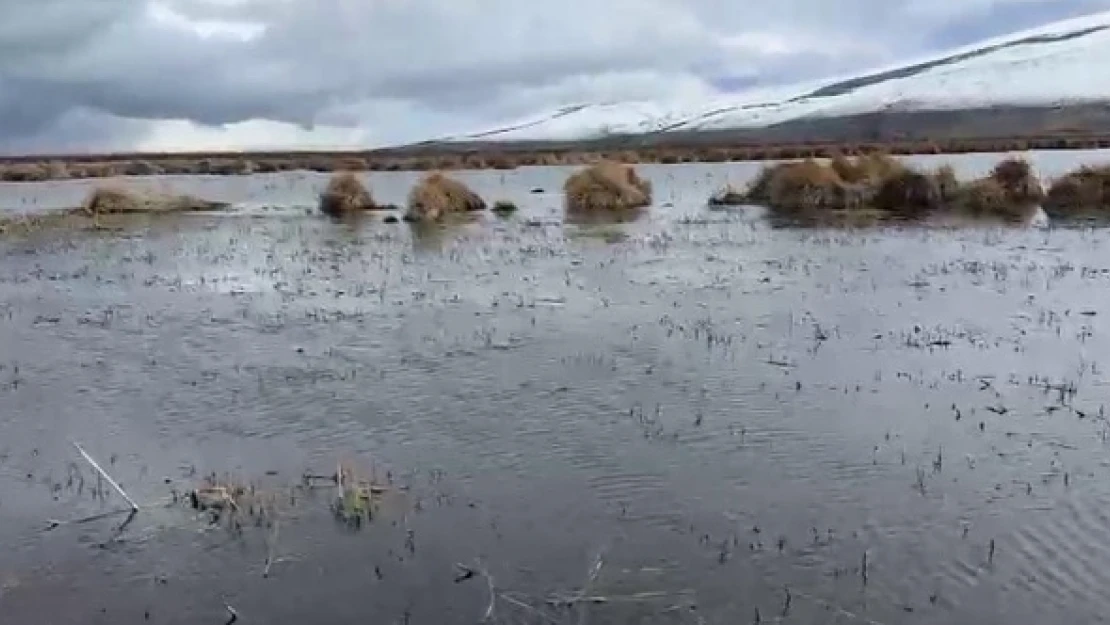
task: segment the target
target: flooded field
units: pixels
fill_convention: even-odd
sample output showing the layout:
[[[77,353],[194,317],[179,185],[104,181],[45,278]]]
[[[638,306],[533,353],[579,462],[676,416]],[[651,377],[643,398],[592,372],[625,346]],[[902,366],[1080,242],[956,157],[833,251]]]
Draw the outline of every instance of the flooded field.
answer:
[[[980,226],[961,228],[880,227],[856,230],[776,227],[754,209],[709,211],[704,200],[726,181],[742,185],[758,164],[640,167],[656,184],[656,207],[633,223],[564,224],[559,189],[567,170],[541,168],[459,175],[488,199],[516,201],[521,212],[438,229],[382,223],[380,216],[340,223],[310,213],[326,176],[309,174],[127,180],[236,203],[233,214],[171,216],[121,231],[49,232],[0,240],[0,623],[862,623],[1099,623],[1110,610],[1110,530],[1106,354],[1110,346],[1110,232],[1102,229]],[[0,209],[41,210],[77,205],[91,182],[0,185]],[[1054,152],[1032,155],[1037,171],[1049,176],[1110,155]],[[369,174],[376,196],[400,204],[417,174]],[[210,477],[243,497],[200,511],[188,495]],[[371,500],[335,494],[339,464],[373,479]],[[988,170],[998,157],[940,157],[968,177]],[[137,502],[136,514],[73,445],[77,443]]]

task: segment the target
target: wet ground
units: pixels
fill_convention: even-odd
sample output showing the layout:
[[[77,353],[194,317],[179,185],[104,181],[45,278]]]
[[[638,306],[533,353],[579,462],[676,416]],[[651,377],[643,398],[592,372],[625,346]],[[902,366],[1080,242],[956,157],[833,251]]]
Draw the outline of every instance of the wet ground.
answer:
[[[1110,536],[1106,353],[1110,314],[1110,233],[1102,229],[1012,227],[821,229],[775,228],[756,210],[708,211],[704,198],[727,180],[741,184],[756,166],[642,167],[655,180],[657,205],[645,218],[626,224],[563,225],[557,191],[564,171],[537,169],[464,175],[487,199],[513,199],[522,212],[432,231],[370,219],[339,224],[305,212],[327,177],[306,175],[127,182],[162,185],[241,204],[238,214],[173,216],[120,232],[41,233],[0,243],[0,623],[226,623],[236,613],[239,623],[1098,623],[1110,609]],[[267,519],[210,525],[204,514],[166,500],[213,472],[237,477],[272,497]],[[334,521],[328,490],[299,487],[304,473],[329,474],[340,460],[361,465],[389,486],[372,522],[355,529]],[[62,207],[83,195],[81,183],[0,186],[0,205],[9,209]],[[143,508],[120,530],[125,514],[82,523],[69,521],[125,506],[71,445],[80,442]],[[414,174],[373,174],[380,200],[401,202]],[[1060,173],[1092,155],[1038,155],[1041,173]],[[965,176],[987,170],[993,159],[954,161]]]

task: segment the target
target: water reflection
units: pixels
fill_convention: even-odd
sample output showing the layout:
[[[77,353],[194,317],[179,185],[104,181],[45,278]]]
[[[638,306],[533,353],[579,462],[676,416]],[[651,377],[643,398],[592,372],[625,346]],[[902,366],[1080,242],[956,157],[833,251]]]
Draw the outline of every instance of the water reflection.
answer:
[[[0,611],[16,621],[93,622],[224,623],[231,604],[245,621],[473,623],[489,612],[500,622],[649,622],[759,622],[1004,623],[1089,622],[1105,612],[1106,543],[1105,390],[1107,235],[1102,230],[899,226],[855,229],[783,227],[748,209],[717,214],[706,209],[707,169],[677,168],[668,172],[673,207],[656,206],[630,220],[562,224],[557,199],[528,191],[559,186],[546,169],[472,176],[476,189],[520,203],[521,217],[431,227],[381,223],[381,218],[338,223],[291,211],[281,219],[204,216],[130,233],[80,233],[0,244]],[[281,493],[276,538],[271,526],[211,527],[188,506],[164,504],[211,472],[233,475],[262,492]],[[301,488],[304,472],[327,476],[346,457],[372,467],[402,496],[356,532],[334,524],[333,490]],[[42,530],[49,519],[70,520],[108,510],[114,501],[91,495],[96,478],[73,454],[70,440],[79,440],[145,508],[117,539],[113,520]],[[313,188],[270,181],[266,191],[311,199]],[[371,182],[387,202],[406,185],[375,174]],[[216,182],[239,188],[249,196],[250,179]]]

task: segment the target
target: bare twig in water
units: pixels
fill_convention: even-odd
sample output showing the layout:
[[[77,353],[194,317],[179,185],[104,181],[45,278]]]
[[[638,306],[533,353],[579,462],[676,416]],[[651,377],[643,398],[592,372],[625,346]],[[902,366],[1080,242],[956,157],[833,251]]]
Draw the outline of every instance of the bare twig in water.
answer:
[[[279,531],[279,521],[275,519],[272,523],[272,530],[268,538],[267,543],[268,551],[262,576],[268,578],[274,559],[276,549],[276,545]]]
[[[646,591],[624,595],[584,595],[580,593],[572,595],[554,595],[547,600],[550,605],[563,606],[585,604],[633,603],[657,599],[677,597],[694,594],[693,588],[677,591]]]
[[[484,577],[487,583],[488,593],[488,604],[479,622],[488,622],[493,619],[496,605],[496,600],[498,596],[495,587],[495,582],[485,566],[480,561],[476,560],[473,567],[457,563],[455,566],[458,571],[455,578],[455,582],[458,583],[472,578],[476,576],[480,576]]]
[[[499,593],[498,597],[507,603],[539,617],[546,621],[557,625],[560,621],[546,613],[530,605],[508,593]]]
[[[73,442],[74,446],[89,464],[118,492],[131,507],[135,513],[141,508],[134,501],[110,475],[77,443]]]
[[[854,620],[872,625],[887,625],[881,622],[856,613],[824,600],[809,594],[795,590],[792,590],[793,595],[802,597],[838,614]]]
[[[130,516],[134,515],[135,509],[122,509],[99,513],[85,517],[66,521],[54,519],[48,519],[45,531],[50,531],[64,525],[77,525],[104,519],[126,513]]]
[[[236,610],[229,604],[225,604],[225,608],[229,614],[229,618],[224,625],[231,625],[238,620],[239,616]]]
[[[488,571],[483,569],[482,573],[486,579],[489,595],[489,601],[485,612],[482,618],[482,622],[488,622],[493,618],[496,601],[496,596],[494,579],[489,575]]]

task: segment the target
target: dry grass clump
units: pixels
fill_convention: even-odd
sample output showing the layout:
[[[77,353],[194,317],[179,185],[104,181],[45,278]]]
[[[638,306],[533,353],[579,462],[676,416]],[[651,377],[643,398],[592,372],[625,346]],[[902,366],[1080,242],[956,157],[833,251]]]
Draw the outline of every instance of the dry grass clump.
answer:
[[[747,190],[745,201],[767,205],[774,210],[796,212],[820,210],[861,210],[906,216],[921,217],[943,207],[955,197],[959,184],[951,167],[943,167],[933,172],[919,171],[886,154],[876,152],[853,158],[839,154],[824,162],[813,159],[771,165],[760,171]]]
[[[998,217],[1009,219],[1023,219],[1032,214],[1045,196],[1044,190],[1028,162],[1020,159],[1011,158],[1002,161],[993,168],[990,174],[961,187],[957,195],[956,206],[958,210],[975,216]]]
[[[433,172],[421,180],[410,192],[408,199],[408,211],[405,217],[407,221],[427,222],[441,220],[445,215],[485,210],[486,202],[476,193],[470,189],[466,185],[439,172]]]
[[[102,186],[92,190],[81,207],[77,212],[91,216],[116,214],[189,212],[227,209],[228,205],[224,203],[205,200],[185,195],[167,195],[134,193],[117,187]]]
[[[111,187],[96,187],[88,195],[82,207],[83,212],[91,215],[100,214],[109,214],[131,212],[138,212],[139,207],[143,205],[141,198],[137,195],[119,188]]]
[[[1045,193],[1041,184],[1029,163],[1022,159],[1010,158],[1002,161],[995,165],[989,177],[998,182],[1006,192],[1011,201],[1017,204],[1039,204],[1045,198]]]
[[[28,234],[42,231],[62,229],[98,229],[106,227],[101,218],[114,217],[124,218],[135,215],[157,215],[173,213],[226,210],[230,206],[225,203],[210,201],[186,195],[173,195],[149,193],[136,193],[115,187],[103,186],[92,190],[79,208],[56,210],[27,214],[17,214],[0,218],[0,233],[7,234],[23,233]]]
[[[0,181],[9,182],[37,182],[50,180],[50,171],[45,164],[35,163],[18,163],[4,167],[0,172]]]
[[[996,180],[990,177],[985,177],[971,182],[961,189],[959,207],[962,211],[974,216],[1020,217],[1023,213],[1008,197],[1005,187]]]
[[[936,183],[941,196],[942,203],[950,203],[956,199],[960,190],[960,182],[956,175],[954,168],[951,165],[945,164],[937,168],[932,174],[932,178]]]
[[[1110,164],[1100,166],[1084,166],[1057,179],[1050,185],[1042,207],[1050,217],[1065,217],[1086,214],[1110,214]]]
[[[774,209],[795,211],[856,208],[865,205],[868,198],[868,190],[865,185],[846,183],[831,165],[822,164],[812,159],[776,165],[760,173],[749,189],[749,199],[765,203]]]
[[[881,152],[873,152],[853,159],[841,154],[834,155],[829,164],[830,168],[847,184],[861,184],[878,185],[890,178],[898,175],[906,170],[905,165],[899,160]]]
[[[358,178],[354,173],[347,171],[334,174],[329,181],[319,200],[319,208],[322,213],[335,216],[365,210],[373,210],[376,205],[369,190]]]
[[[564,184],[567,210],[572,212],[626,210],[638,209],[650,206],[652,199],[652,186],[649,180],[640,177],[634,168],[626,164],[609,161],[603,161],[580,170],[568,177]]]
[[[883,179],[876,189],[872,202],[873,208],[910,216],[922,216],[940,207],[943,201],[941,189],[936,178],[927,174],[907,169],[903,169]]]

